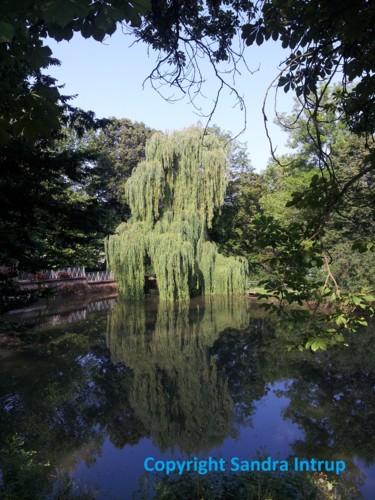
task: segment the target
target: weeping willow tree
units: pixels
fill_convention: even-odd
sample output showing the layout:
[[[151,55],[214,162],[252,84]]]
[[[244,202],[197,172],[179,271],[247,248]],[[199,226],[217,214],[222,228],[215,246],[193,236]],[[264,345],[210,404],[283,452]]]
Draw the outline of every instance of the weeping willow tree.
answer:
[[[146,146],[146,159],[139,164],[127,182],[125,188],[126,197],[131,209],[132,216],[127,223],[122,223],[117,229],[115,234],[108,237],[105,242],[107,265],[113,272],[119,285],[120,292],[127,298],[137,299],[143,297],[146,266],[150,265],[157,279],[160,299],[186,299],[196,294],[238,294],[244,292],[247,273],[247,263],[232,257],[226,258],[218,254],[215,243],[207,241],[207,230],[211,225],[215,210],[223,204],[228,179],[227,170],[227,149],[215,134],[204,135],[202,128],[194,127],[169,135],[155,134]]]

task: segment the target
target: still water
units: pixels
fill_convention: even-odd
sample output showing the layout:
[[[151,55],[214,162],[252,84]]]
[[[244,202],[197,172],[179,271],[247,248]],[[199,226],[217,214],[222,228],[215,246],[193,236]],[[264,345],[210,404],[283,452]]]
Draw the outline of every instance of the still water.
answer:
[[[294,460],[318,460],[329,464],[346,463],[345,473],[328,472],[313,477],[328,480],[331,498],[375,498],[375,333],[373,327],[349,339],[350,347],[334,349],[327,353],[287,351],[286,346],[293,342],[293,334],[265,315],[256,302],[246,299],[229,301],[195,299],[188,303],[159,303],[155,296],[141,302],[102,301],[81,307],[63,306],[53,313],[36,312],[9,315],[7,321],[29,323],[22,334],[23,348],[0,349],[0,494],[7,498],[93,498],[103,499],[158,498],[201,498],[192,486],[186,485],[177,494],[155,488],[154,479],[163,475],[145,471],[145,460],[149,458],[147,467],[209,459],[224,464],[227,472],[234,456],[241,462],[272,460],[289,465],[288,472],[279,471],[279,493],[268,498],[316,498],[300,491],[286,493],[286,480]],[[211,485],[212,498],[232,498]],[[271,472],[261,470],[257,481],[268,483]],[[243,488],[242,498],[258,498],[254,492]],[[214,483],[227,473],[213,471]]]

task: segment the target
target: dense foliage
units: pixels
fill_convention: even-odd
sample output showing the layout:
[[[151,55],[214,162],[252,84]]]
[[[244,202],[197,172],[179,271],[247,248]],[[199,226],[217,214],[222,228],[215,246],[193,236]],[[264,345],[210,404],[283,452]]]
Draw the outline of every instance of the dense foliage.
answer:
[[[162,53],[150,79],[174,85],[183,91],[202,84],[199,69],[199,56],[206,56],[212,65],[229,60],[235,73],[238,52],[232,46],[237,34],[241,35],[246,45],[261,45],[270,39],[279,40],[290,53],[277,79],[278,85],[286,91],[294,89],[304,105],[315,113],[319,106],[310,96],[318,95],[318,81],[330,81],[336,73],[342,75],[342,90],[336,94],[335,108],[342,112],[346,122],[353,131],[370,134],[374,133],[374,118],[373,101],[375,78],[371,70],[374,66],[374,40],[373,29],[375,10],[371,2],[364,0],[350,0],[343,4],[337,0],[323,4],[316,0],[290,2],[286,0],[277,1],[263,0],[255,3],[249,0],[199,1],[181,3],[177,0],[143,0],[131,1],[108,0],[101,2],[82,0],[63,2],[59,0],[6,0],[1,4],[0,49],[1,61],[7,71],[1,86],[1,137],[4,142],[14,133],[34,138],[58,128],[61,109],[68,103],[54,80],[44,75],[42,71],[52,64],[59,64],[43,41],[49,36],[57,40],[70,40],[76,32],[99,41],[116,31],[120,22],[132,27],[137,38]],[[217,70],[216,75],[223,85],[230,86],[223,73]]]
[[[19,268],[37,270],[43,268],[78,265],[95,268],[104,260],[103,240],[123,220],[129,216],[129,210],[124,200],[123,185],[138,162],[144,158],[145,143],[152,131],[143,124],[124,120],[111,119],[98,124],[99,128],[88,130],[81,138],[75,127],[64,127],[57,139],[32,143],[19,139],[12,139],[8,144],[0,146],[0,235],[2,243],[0,250],[0,263],[11,265],[18,264]]]
[[[373,249],[371,225],[362,223],[373,218],[374,120],[374,6],[365,0],[333,1],[323,5],[316,0],[294,2],[266,0],[255,2],[247,0],[180,2],[176,0],[122,2],[113,0],[103,2],[46,0],[5,0],[0,7],[0,60],[2,67],[0,86],[0,142],[4,144],[3,157],[5,165],[13,161],[11,170],[20,170],[43,195],[52,199],[51,210],[44,211],[43,202],[36,197],[38,210],[31,209],[31,222],[4,194],[5,216],[1,229],[7,241],[3,259],[14,249],[18,261],[30,262],[17,250],[24,244],[30,255],[33,247],[38,248],[37,257],[52,263],[60,253],[56,249],[54,258],[48,258],[50,246],[59,249],[64,238],[81,261],[94,236],[82,235],[81,226],[90,227],[93,211],[98,209],[98,199],[92,191],[78,191],[86,200],[76,199],[75,180],[60,190],[67,171],[62,164],[50,184],[47,172],[41,181],[35,163],[13,158],[9,151],[17,144],[24,159],[32,148],[34,157],[49,152],[54,157],[57,147],[46,142],[55,139],[63,124],[71,124],[80,135],[88,124],[95,125],[93,115],[69,106],[69,97],[63,96],[55,80],[45,74],[49,66],[59,63],[44,43],[48,36],[57,40],[69,40],[75,32],[99,41],[112,34],[120,24],[130,27],[137,39],[160,51],[155,70],[149,75],[152,83],[173,85],[193,99],[204,83],[200,70],[201,57],[207,57],[219,82],[218,98],[223,87],[230,87],[237,98],[242,102],[231,80],[244,53],[233,45],[239,34],[245,46],[260,45],[271,39],[278,40],[289,53],[273,83],[286,92],[295,91],[299,104],[298,116],[305,118],[301,134],[303,144],[291,170],[272,153],[276,162],[284,165],[287,173],[277,177],[290,183],[290,196],[286,191],[276,200],[281,209],[282,195],[293,210],[285,212],[304,215],[287,221],[273,214],[272,193],[266,192],[262,203],[254,204],[254,195],[243,188],[244,195],[231,202],[234,225],[225,229],[221,223],[214,230],[220,245],[230,255],[236,249],[248,257],[253,265],[260,263],[252,248],[267,256],[267,266],[259,259],[268,278],[265,285],[274,297],[283,302],[329,299],[334,305],[339,326],[357,323],[353,313],[357,306],[371,312],[372,295],[365,290],[355,290],[351,284],[357,271],[347,269],[344,254],[355,249],[362,252]],[[328,127],[339,122],[345,125],[347,133],[356,134],[345,140],[348,147],[334,149]],[[109,227],[120,213],[122,219],[128,216],[127,207],[121,206],[121,189],[111,198],[112,208]],[[58,206],[60,213],[63,206],[67,206],[66,217],[61,217],[61,231],[48,230],[42,221],[54,218]],[[255,219],[239,215],[245,206],[247,210],[259,210],[261,216]],[[334,80],[341,79],[341,84],[327,99],[327,87]],[[356,293],[346,296],[334,275],[343,275],[344,288]],[[234,191],[246,182],[245,174],[232,181]],[[8,169],[4,177],[2,192],[14,180]],[[295,189],[295,173],[305,172],[299,189]],[[347,237],[351,226],[343,222],[350,217],[356,236]],[[20,242],[16,241],[18,224],[28,226],[27,232],[20,230]],[[229,71],[220,72],[221,61],[229,63]],[[112,162],[114,178],[126,178],[118,175],[116,162]],[[365,269],[371,269],[371,259],[366,255]],[[365,270],[361,285],[369,285]],[[331,265],[330,256],[335,254],[337,263]],[[342,169],[348,158],[352,167]],[[225,241],[225,230],[229,235],[228,246]],[[99,187],[104,178],[96,177]],[[75,237],[69,239],[67,227]],[[325,266],[325,277],[319,272]],[[103,234],[100,228],[95,238]],[[341,239],[345,232],[345,244]]]
[[[128,119],[119,119],[111,117],[108,124],[97,131],[86,133],[82,139],[78,139],[78,144],[96,152],[96,160],[93,167],[90,184],[90,192],[99,198],[107,210],[107,226],[111,233],[115,227],[130,216],[130,211],[126,202],[124,186],[126,182],[139,162],[145,159],[145,150],[146,142],[151,136],[154,131],[142,123],[134,122]]]
[[[290,116],[281,116],[283,127],[289,134],[290,154],[271,160],[265,172],[259,175],[250,171],[233,177],[222,215],[214,221],[215,235],[224,251],[230,254],[235,250],[249,259],[273,303],[269,307],[276,309],[280,315],[299,320],[303,315],[303,311],[295,311],[284,307],[291,304],[308,305],[314,314],[310,318],[310,326],[301,337],[301,345],[311,346],[316,349],[344,340],[341,332],[355,329],[366,321],[366,316],[373,314],[375,253],[374,248],[374,175],[370,168],[372,155],[366,143],[366,139],[351,132],[329,107],[334,92],[326,91],[324,97],[327,107],[319,113],[319,140],[315,129],[311,129],[309,112],[300,113],[297,107]],[[320,147],[329,152],[330,170],[319,168]],[[321,304],[329,307],[330,314],[321,314]]]
[[[51,65],[59,65],[59,61],[52,57],[52,50],[43,43],[48,36],[58,41],[71,39],[74,32],[79,32],[86,38],[92,37],[101,42],[107,34],[112,34],[116,29],[116,23],[122,21],[135,25],[141,24],[141,16],[149,7],[149,0],[139,0],[135,2],[123,2],[116,0],[104,3],[87,0],[71,1],[51,0],[4,0],[0,7],[0,62],[2,69],[0,85],[0,143],[6,143],[15,136],[20,136],[27,140],[34,141],[38,139],[51,137],[61,127],[61,120],[68,122],[76,119],[77,111],[68,104],[70,97],[62,95],[55,79],[46,75],[45,70]]]
[[[2,244],[0,250],[0,262],[8,264],[19,264],[21,268],[41,268],[53,265],[70,265],[72,261],[89,264],[98,259],[98,250],[92,251],[92,244],[101,232],[100,221],[103,214],[96,198],[87,194],[84,189],[89,173],[88,167],[84,162],[91,157],[68,149],[57,151],[52,146],[34,145],[20,141],[14,140],[1,147],[0,154],[1,177],[0,182],[0,232]]]
[[[202,128],[196,127],[169,135],[155,134],[146,146],[146,160],[140,163],[126,183],[125,190],[132,214],[131,219],[117,228],[117,233],[106,240],[106,254],[109,267],[114,272],[123,295],[129,298],[141,298],[144,292],[144,278],[149,264],[157,280],[160,297],[164,299],[185,299],[195,294],[245,293],[247,267],[245,262],[218,254],[215,244],[207,240],[207,227],[211,226],[214,210],[222,206],[227,180],[227,153],[220,139],[214,134],[204,135]]]

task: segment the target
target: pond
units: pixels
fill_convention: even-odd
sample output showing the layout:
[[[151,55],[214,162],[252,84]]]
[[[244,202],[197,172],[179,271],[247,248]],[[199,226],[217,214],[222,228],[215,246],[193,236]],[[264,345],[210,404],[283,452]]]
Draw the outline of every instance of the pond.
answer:
[[[0,348],[0,493],[6,498],[96,498],[100,499],[161,498],[244,498],[316,498],[314,487],[321,483],[327,498],[375,498],[375,330],[371,327],[349,339],[350,347],[315,353],[285,350],[293,340],[293,334],[263,312],[256,301],[243,298],[229,301],[219,298],[204,300],[197,298],[187,303],[159,303],[155,296],[140,302],[100,301],[90,305],[62,307],[47,314],[36,309],[8,315],[9,321],[27,323],[21,336],[24,348]],[[309,470],[308,474],[295,474],[294,470]]]

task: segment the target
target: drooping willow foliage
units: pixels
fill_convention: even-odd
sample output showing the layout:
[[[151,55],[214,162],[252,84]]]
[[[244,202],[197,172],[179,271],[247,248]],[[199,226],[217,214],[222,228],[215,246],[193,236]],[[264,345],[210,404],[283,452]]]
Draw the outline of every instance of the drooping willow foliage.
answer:
[[[131,208],[132,216],[128,222],[120,224],[115,234],[106,239],[105,246],[108,267],[113,271],[123,296],[134,299],[142,298],[144,291],[144,278],[146,271],[146,264],[150,265],[157,279],[160,299],[186,299],[196,294],[235,294],[244,292],[247,272],[247,263],[233,257],[227,258],[218,254],[215,243],[207,241],[207,230],[211,225],[215,210],[223,204],[227,180],[227,151],[218,137],[213,134],[203,135],[202,128],[194,127],[169,135],[155,134],[146,146],[146,160],[140,163],[126,183],[125,189],[127,200]]]
[[[204,301],[197,297],[189,301],[158,301],[153,297],[146,301],[120,301],[109,314],[106,341],[111,353],[113,363],[121,363],[134,371],[133,383],[130,393],[130,403],[137,417],[150,434],[154,444],[164,451],[175,446],[185,453],[207,451],[214,446],[219,446],[227,436],[233,434],[232,422],[234,409],[225,374],[218,369],[216,361],[210,350],[221,333],[229,328],[241,329],[248,325],[251,315],[248,301],[241,297],[219,297],[207,297]]]

